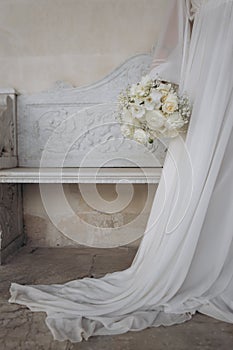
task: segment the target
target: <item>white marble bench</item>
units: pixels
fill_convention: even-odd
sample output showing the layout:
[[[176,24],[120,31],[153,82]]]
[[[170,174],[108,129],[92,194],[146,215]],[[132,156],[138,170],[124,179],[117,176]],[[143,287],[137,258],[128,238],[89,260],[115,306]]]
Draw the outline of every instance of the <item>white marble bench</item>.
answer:
[[[87,87],[75,88],[63,83],[59,83],[49,91],[31,95],[17,95],[13,89],[0,89],[0,263],[3,263],[6,258],[20,247],[24,242],[22,196],[22,183],[134,183],[158,183],[167,148],[158,141],[150,151],[135,143],[123,139],[115,119],[116,101],[119,92],[129,84],[137,81],[148,69],[151,59],[150,55],[145,54],[133,57],[100,81]]]

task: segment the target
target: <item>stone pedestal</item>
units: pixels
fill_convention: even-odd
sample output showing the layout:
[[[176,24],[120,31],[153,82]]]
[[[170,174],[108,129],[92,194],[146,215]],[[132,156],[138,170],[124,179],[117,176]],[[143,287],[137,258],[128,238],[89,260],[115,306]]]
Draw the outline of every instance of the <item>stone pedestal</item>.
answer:
[[[22,201],[22,184],[0,184],[0,264],[4,263],[7,257],[13,253],[18,250],[19,247],[23,245],[24,241],[23,224]]]
[[[0,264],[2,264],[8,256],[18,249],[24,243],[22,204],[22,188],[21,184],[9,184],[5,183],[0,185]],[[16,130],[16,95],[14,89],[0,89],[0,169],[17,167],[17,153]]]

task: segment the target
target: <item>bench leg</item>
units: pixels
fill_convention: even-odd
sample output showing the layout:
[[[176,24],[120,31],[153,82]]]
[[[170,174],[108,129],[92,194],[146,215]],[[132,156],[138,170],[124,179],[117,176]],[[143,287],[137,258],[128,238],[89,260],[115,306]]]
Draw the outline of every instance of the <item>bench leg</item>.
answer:
[[[7,257],[17,251],[24,243],[23,221],[22,200],[22,184],[9,184],[0,184],[0,264],[3,264]]]

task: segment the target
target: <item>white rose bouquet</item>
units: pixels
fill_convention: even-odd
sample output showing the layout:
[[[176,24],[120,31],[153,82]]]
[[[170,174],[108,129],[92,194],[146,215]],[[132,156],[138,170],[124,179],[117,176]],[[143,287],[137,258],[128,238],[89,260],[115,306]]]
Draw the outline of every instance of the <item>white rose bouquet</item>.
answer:
[[[172,138],[177,136],[178,134],[187,130],[187,126],[191,115],[191,107],[188,97],[184,95],[180,96],[178,93],[178,85],[158,79],[153,81],[149,76],[143,76],[140,82],[129,87],[119,95],[119,99],[118,103],[119,109],[117,119],[121,126],[121,131],[124,136],[143,144],[152,143],[155,138]]]

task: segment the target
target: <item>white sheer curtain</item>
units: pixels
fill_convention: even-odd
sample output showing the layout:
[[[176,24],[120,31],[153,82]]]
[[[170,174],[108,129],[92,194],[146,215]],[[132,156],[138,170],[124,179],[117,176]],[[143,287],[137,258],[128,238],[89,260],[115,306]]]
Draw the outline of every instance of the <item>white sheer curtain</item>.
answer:
[[[191,4],[189,0],[170,0],[168,5],[166,17],[164,21],[158,41],[155,46],[155,49],[153,53],[153,58],[150,75],[153,79],[159,76],[166,80],[174,82],[180,85],[180,89],[182,90],[182,80],[186,66],[188,56],[188,52],[191,34],[191,30],[193,17],[192,8]]]

